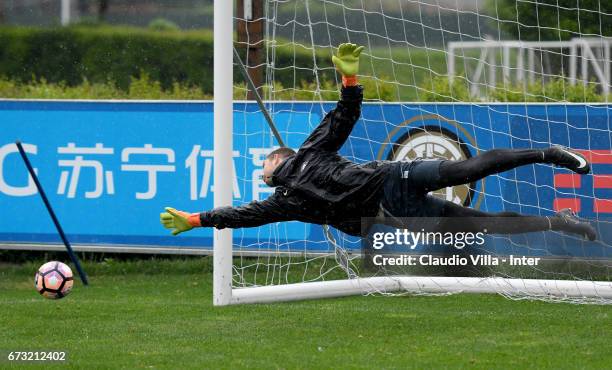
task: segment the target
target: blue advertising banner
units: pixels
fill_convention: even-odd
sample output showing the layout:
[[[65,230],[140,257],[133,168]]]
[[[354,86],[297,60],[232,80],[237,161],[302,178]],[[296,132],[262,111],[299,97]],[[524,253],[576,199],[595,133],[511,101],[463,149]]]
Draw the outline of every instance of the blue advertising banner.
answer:
[[[211,102],[102,102],[0,101],[0,244],[57,244],[59,239],[14,144],[15,140],[21,140],[71,241],[76,244],[103,247],[121,245],[150,249],[172,247],[205,250],[212,249],[212,229],[203,229],[173,238],[159,223],[159,214],[165,206],[194,212],[213,208],[213,106]],[[511,210],[536,215],[548,215],[559,209],[571,207],[585,218],[604,220],[612,216],[612,163],[611,106],[574,104],[390,104],[367,103],[349,141],[340,152],[357,163],[376,159],[405,160],[419,157],[430,158],[462,159],[492,148],[529,148],[559,144],[578,149],[592,161],[594,174],[582,177],[545,165],[526,166],[467,186],[444,190],[440,195],[450,200],[487,211]],[[234,169],[234,197],[236,205],[265,198],[272,190],[260,180],[262,160],[276,144],[262,115],[255,103],[236,103],[234,117]],[[320,226],[291,222],[234,231],[234,239],[241,249],[288,249],[306,252],[328,251],[328,247]],[[279,102],[269,104],[275,122],[290,147],[297,149],[334,103]],[[359,249],[359,243],[343,235],[346,248]],[[582,254],[595,255],[610,253],[600,246]],[[568,255],[568,250],[558,250],[555,254]]]

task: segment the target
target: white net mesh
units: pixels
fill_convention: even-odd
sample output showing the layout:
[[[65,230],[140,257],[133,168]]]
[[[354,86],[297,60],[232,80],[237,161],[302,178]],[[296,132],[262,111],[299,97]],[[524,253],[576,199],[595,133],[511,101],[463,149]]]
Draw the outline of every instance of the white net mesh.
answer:
[[[339,80],[330,59],[342,41],[364,45],[359,76],[366,99],[361,118],[340,154],[357,163],[374,160],[464,159],[493,148],[540,148],[558,144],[577,149],[593,162],[593,175],[581,176],[546,165],[532,165],[505,172],[474,183],[437,192],[439,197],[488,212],[512,211],[545,217],[567,207],[595,224],[601,237],[596,243],[554,232],[492,237],[484,250],[461,252],[493,255],[539,257],[543,261],[535,267],[482,266],[473,269],[447,268],[401,271],[401,275],[424,275],[455,276],[466,276],[585,281],[610,290],[612,251],[609,219],[612,214],[612,162],[611,107],[607,104],[610,84],[610,61],[612,5],[602,0],[583,1],[457,0],[393,1],[332,0],[278,1],[238,2],[238,39],[236,45],[255,80],[263,86],[260,91],[275,124],[288,146],[297,149],[339,97]],[[351,278],[368,275],[360,265],[360,240],[333,229],[291,221],[234,231],[234,288]],[[259,178],[264,156],[279,145],[255,103],[244,83],[235,86],[234,143],[238,184],[235,205],[264,198],[274,190],[266,187]],[[602,296],[552,297],[544,285],[541,294],[509,284],[506,289],[495,289],[508,297],[584,302],[611,303]],[[418,255],[432,252],[418,248],[413,252]],[[408,289],[412,294],[424,291]]]

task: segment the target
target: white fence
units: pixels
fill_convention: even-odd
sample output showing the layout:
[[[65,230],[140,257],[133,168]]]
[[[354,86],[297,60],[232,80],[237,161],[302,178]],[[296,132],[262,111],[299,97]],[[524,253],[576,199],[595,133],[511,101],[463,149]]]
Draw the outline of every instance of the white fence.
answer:
[[[448,75],[451,80],[457,76],[457,61],[463,63],[465,76],[470,86],[470,92],[474,97],[482,96],[483,88],[496,85],[499,78],[505,83],[511,82],[520,83],[533,82],[537,79],[545,80],[552,77],[565,76],[564,65],[567,64],[567,78],[572,85],[578,82],[586,84],[592,80],[596,82],[604,95],[608,95],[610,91],[611,80],[610,61],[610,52],[612,44],[612,38],[574,38],[569,41],[496,41],[492,40],[469,42],[449,42],[447,48],[448,52],[447,61]],[[479,56],[469,52],[469,50],[480,50]],[[551,58],[557,58],[558,63],[551,62]],[[580,63],[580,75],[578,75],[578,67]]]

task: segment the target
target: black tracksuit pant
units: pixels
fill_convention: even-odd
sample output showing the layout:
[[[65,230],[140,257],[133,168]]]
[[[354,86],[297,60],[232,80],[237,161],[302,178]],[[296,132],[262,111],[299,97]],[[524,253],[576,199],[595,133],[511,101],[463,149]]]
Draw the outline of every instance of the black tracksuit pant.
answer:
[[[460,227],[462,232],[486,230],[494,234],[511,234],[550,230],[566,230],[567,223],[558,217],[529,216],[511,212],[490,213],[459,205],[428,194],[430,192],[447,187],[471,183],[490,175],[506,171],[521,166],[537,163],[548,163],[545,159],[545,150],[531,149],[494,149],[464,160],[454,161],[432,161],[420,160],[409,162],[398,162],[385,183],[381,208],[385,217],[399,218],[404,217],[428,217],[465,218]]]

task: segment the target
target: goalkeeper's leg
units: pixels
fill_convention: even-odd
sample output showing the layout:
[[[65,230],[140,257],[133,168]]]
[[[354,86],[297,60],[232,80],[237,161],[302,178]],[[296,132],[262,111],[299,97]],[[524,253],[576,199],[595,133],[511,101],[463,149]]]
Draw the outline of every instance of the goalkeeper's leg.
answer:
[[[452,202],[441,200],[427,194],[428,202],[440,204],[437,207],[441,209],[441,217],[449,218],[450,222],[448,226],[444,231],[450,231],[477,232],[486,229],[488,233],[495,234],[517,234],[530,232],[545,231],[551,230],[556,231],[561,231],[582,236],[590,240],[596,240],[596,230],[587,222],[582,221],[568,209],[561,210],[552,216],[535,216],[523,215],[513,212],[488,213],[459,205]],[[457,217],[461,219],[460,225],[457,225]],[[451,230],[456,227],[458,230]]]
[[[423,184],[426,191],[431,191],[447,187],[471,183],[493,174],[503,172],[521,166],[538,163],[552,164],[564,167],[583,175],[590,171],[590,166],[587,160],[580,154],[569,149],[555,146],[545,149],[494,149],[465,160],[455,161],[441,161],[439,168],[439,177],[433,181]]]

